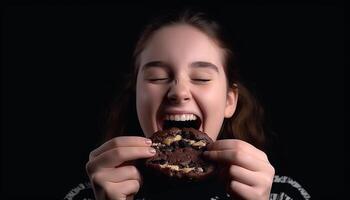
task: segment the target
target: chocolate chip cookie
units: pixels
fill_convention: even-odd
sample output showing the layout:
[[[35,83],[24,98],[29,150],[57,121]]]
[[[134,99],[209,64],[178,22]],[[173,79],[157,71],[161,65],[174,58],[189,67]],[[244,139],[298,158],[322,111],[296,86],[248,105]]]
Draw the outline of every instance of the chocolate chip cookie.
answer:
[[[169,177],[177,179],[184,179],[192,181],[201,180],[205,179],[214,173],[215,166],[213,163],[203,158],[202,153],[207,149],[207,145],[213,142],[211,138],[204,133],[193,128],[171,128],[166,130],[156,132],[150,138],[153,142],[152,146],[156,149],[156,155],[146,160],[145,165],[146,167]]]

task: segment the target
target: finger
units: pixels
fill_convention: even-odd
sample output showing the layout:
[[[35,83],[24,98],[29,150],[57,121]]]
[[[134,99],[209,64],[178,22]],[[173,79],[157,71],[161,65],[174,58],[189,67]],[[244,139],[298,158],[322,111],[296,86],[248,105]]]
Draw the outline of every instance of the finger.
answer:
[[[264,152],[250,144],[242,140],[234,139],[225,139],[223,140],[219,140],[213,143],[208,145],[208,150],[231,150],[244,151],[262,160],[268,161],[268,157],[267,156]]]
[[[126,180],[126,181],[119,183],[115,183],[118,184],[123,187],[121,187],[121,192],[125,195],[127,196],[132,195],[137,193],[140,187],[140,185],[139,181],[135,180]]]
[[[91,159],[98,156],[103,153],[114,148],[119,147],[144,147],[151,146],[152,142],[150,139],[144,137],[132,136],[121,136],[112,139],[106,142],[96,149],[91,152],[89,158]]]
[[[230,193],[234,195],[232,196],[237,196],[243,199],[257,199],[256,195],[255,194],[254,188],[250,186],[245,184],[238,181],[231,181],[230,186]]]
[[[228,150],[224,150],[222,151],[206,151],[202,154],[209,159],[219,162],[227,163],[233,165],[237,165],[252,171],[263,171],[268,169],[270,165],[267,161],[263,161],[252,156],[251,155],[241,151]]]
[[[104,188],[109,198],[115,200],[126,200],[128,196],[134,195],[135,194],[139,191],[140,185],[138,181],[136,180],[127,180],[122,182],[116,183],[110,182],[105,185]]]
[[[95,171],[100,168],[113,168],[120,165],[125,162],[130,161],[132,161],[138,159],[151,157],[155,155],[155,149],[151,147],[118,147],[105,152],[96,157],[92,160],[88,162],[86,168],[88,173],[91,174]]]
[[[119,168],[113,168],[106,170],[102,170],[98,172],[95,173],[92,177],[92,181],[98,183],[106,182],[106,181],[115,183],[122,182],[128,180],[139,180],[137,181],[141,182],[141,176],[139,172],[135,166],[131,165],[126,165],[128,166],[117,167]]]
[[[242,183],[246,185],[253,186],[257,185],[258,178],[259,174],[256,172],[251,171],[239,166],[235,165],[231,165],[228,170],[232,181],[232,179],[234,180]]]
[[[134,200],[134,195],[130,195],[128,196],[127,196],[126,200]]]

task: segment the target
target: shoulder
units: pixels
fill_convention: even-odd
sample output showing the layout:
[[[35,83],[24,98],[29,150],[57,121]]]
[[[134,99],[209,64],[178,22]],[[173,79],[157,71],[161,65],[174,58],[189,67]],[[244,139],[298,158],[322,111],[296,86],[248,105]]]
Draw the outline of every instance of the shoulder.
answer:
[[[306,200],[311,199],[311,195],[295,180],[290,177],[281,175],[275,175],[274,178],[271,192],[270,196],[270,200],[285,200],[300,199],[304,199]]]
[[[311,195],[295,180],[290,177],[281,175],[275,175],[270,196],[270,200],[307,200],[311,199]],[[94,195],[93,190],[89,182],[79,183],[75,188],[73,188],[69,191],[64,198],[64,200],[94,200]],[[229,194],[224,198],[214,197],[210,199],[225,199],[229,197]]]

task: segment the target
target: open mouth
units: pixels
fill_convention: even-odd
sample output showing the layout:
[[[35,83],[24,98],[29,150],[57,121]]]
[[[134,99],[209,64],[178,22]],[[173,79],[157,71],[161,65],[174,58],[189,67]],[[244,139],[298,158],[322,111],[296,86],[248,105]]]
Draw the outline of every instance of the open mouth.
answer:
[[[200,118],[194,114],[167,114],[163,119],[162,124],[161,122],[162,128],[163,130],[168,129],[173,127],[184,128],[193,128],[199,130],[202,122]]]

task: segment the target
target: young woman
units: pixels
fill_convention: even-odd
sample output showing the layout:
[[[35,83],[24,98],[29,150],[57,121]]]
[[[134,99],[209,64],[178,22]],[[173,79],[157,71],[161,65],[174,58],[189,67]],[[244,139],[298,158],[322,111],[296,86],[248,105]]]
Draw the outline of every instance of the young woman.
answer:
[[[214,21],[209,19],[202,13],[187,11],[176,14],[171,14],[158,19],[146,27],[137,44],[134,53],[134,73],[122,97],[118,99],[111,110],[105,143],[91,152],[86,168],[91,184],[82,186],[83,188],[92,187],[95,199],[221,199],[285,199],[294,197],[284,192],[271,192],[274,177],[275,171],[264,151],[265,143],[265,137],[262,125],[262,110],[254,98],[240,82],[238,72],[233,53],[220,26]],[[136,161],[154,156],[156,151],[151,147],[152,142],[148,138],[155,132],[162,129],[164,119],[181,118],[197,118],[200,123],[199,130],[205,132],[214,142],[203,155],[207,158],[218,164],[220,172],[216,180],[202,184],[197,184],[193,187],[171,186],[162,187],[161,190],[142,190],[152,184],[157,188],[163,185],[155,182],[147,182],[142,171]],[[141,129],[132,125],[139,124]],[[65,199],[73,197],[68,194]]]

